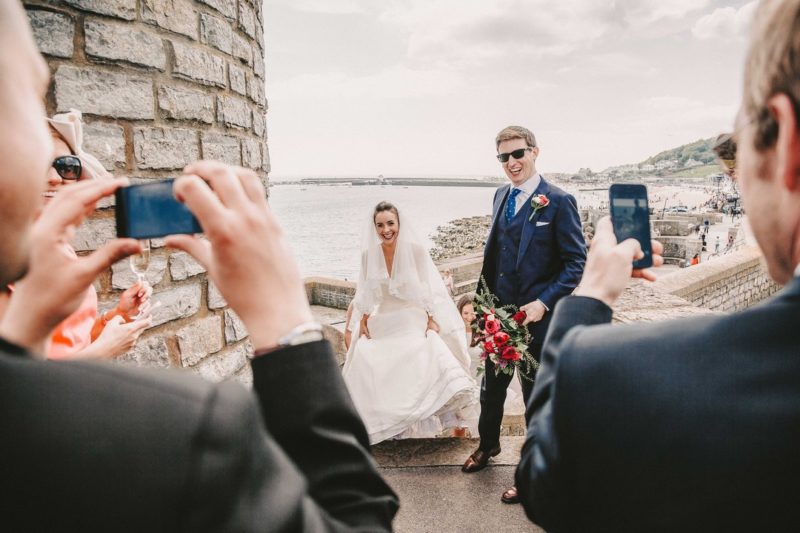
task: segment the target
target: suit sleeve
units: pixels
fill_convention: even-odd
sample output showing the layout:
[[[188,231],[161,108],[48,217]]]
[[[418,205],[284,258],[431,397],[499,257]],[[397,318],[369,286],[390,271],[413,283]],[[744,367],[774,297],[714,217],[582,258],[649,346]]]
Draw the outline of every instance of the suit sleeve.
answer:
[[[547,308],[552,310],[557,302],[563,297],[572,293],[582,277],[586,259],[586,248],[576,200],[572,195],[567,194],[560,203],[554,220],[556,231],[556,244],[559,256],[563,264],[563,268],[555,279],[538,297]]]
[[[185,531],[391,531],[391,522],[399,506],[397,497],[380,476],[369,452],[366,431],[351,402],[328,342],[321,341],[288,348],[254,359],[252,363],[257,402],[236,384],[222,385],[209,401],[208,414],[198,436],[198,455],[194,478],[188,481],[194,511]]]
[[[568,529],[571,511],[568,506],[568,467],[569,461],[564,459],[565,441],[569,435],[563,435],[563,422],[566,418],[567,402],[571,400],[565,385],[569,383],[570,360],[575,356],[573,345],[585,326],[611,322],[612,310],[599,300],[583,297],[571,296],[560,301],[557,306],[543,348],[541,366],[538,370],[533,393],[527,406],[526,419],[531,421],[516,472],[516,482],[522,503],[529,518],[542,527],[548,530]]]

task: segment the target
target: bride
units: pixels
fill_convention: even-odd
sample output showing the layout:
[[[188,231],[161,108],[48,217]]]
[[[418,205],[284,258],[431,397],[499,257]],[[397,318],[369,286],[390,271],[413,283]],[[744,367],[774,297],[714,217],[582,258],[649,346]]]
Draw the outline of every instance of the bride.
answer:
[[[364,421],[372,444],[391,438],[434,437],[451,428],[456,435],[470,427],[474,428],[477,416],[477,387],[468,374],[470,362],[465,341],[463,323],[425,246],[394,205],[381,201],[370,215],[362,244],[362,260],[351,320],[346,328],[356,333],[349,348],[343,374],[354,403]]]

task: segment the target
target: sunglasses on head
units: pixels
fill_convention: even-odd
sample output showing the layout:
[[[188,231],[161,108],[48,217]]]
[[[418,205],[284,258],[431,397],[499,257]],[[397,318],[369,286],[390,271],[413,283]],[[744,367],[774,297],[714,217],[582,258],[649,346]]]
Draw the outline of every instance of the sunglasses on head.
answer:
[[[67,156],[62,156],[57,158],[53,161],[52,166],[60,177],[65,180],[76,180],[80,179],[82,171],[82,167],[80,159],[75,156],[69,155]]]
[[[518,149],[508,153],[501,153],[496,156],[498,160],[502,163],[504,163],[508,161],[510,157],[512,157],[517,160],[520,160],[524,155],[526,151],[532,150],[532,147],[527,147],[525,148]]]

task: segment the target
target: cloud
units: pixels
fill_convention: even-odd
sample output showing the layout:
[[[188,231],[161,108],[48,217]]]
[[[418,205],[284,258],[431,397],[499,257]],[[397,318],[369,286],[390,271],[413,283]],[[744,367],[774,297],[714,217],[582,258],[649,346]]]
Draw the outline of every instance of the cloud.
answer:
[[[730,7],[719,8],[699,19],[692,28],[692,33],[695,38],[702,40],[718,40],[723,41],[742,40],[746,39],[750,23],[757,4],[754,0],[737,9]]]

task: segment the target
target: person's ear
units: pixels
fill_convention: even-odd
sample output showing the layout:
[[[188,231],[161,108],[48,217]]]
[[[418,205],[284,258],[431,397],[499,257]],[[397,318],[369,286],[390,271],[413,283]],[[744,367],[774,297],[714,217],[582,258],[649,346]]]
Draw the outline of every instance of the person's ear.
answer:
[[[800,190],[800,135],[798,131],[798,122],[793,102],[785,93],[775,95],[768,100],[767,105],[778,126],[778,136],[774,147],[775,155],[775,171],[777,176],[788,190],[795,192]]]
[[[538,156],[539,154],[539,147],[537,146],[532,148],[532,153],[534,161]]]

